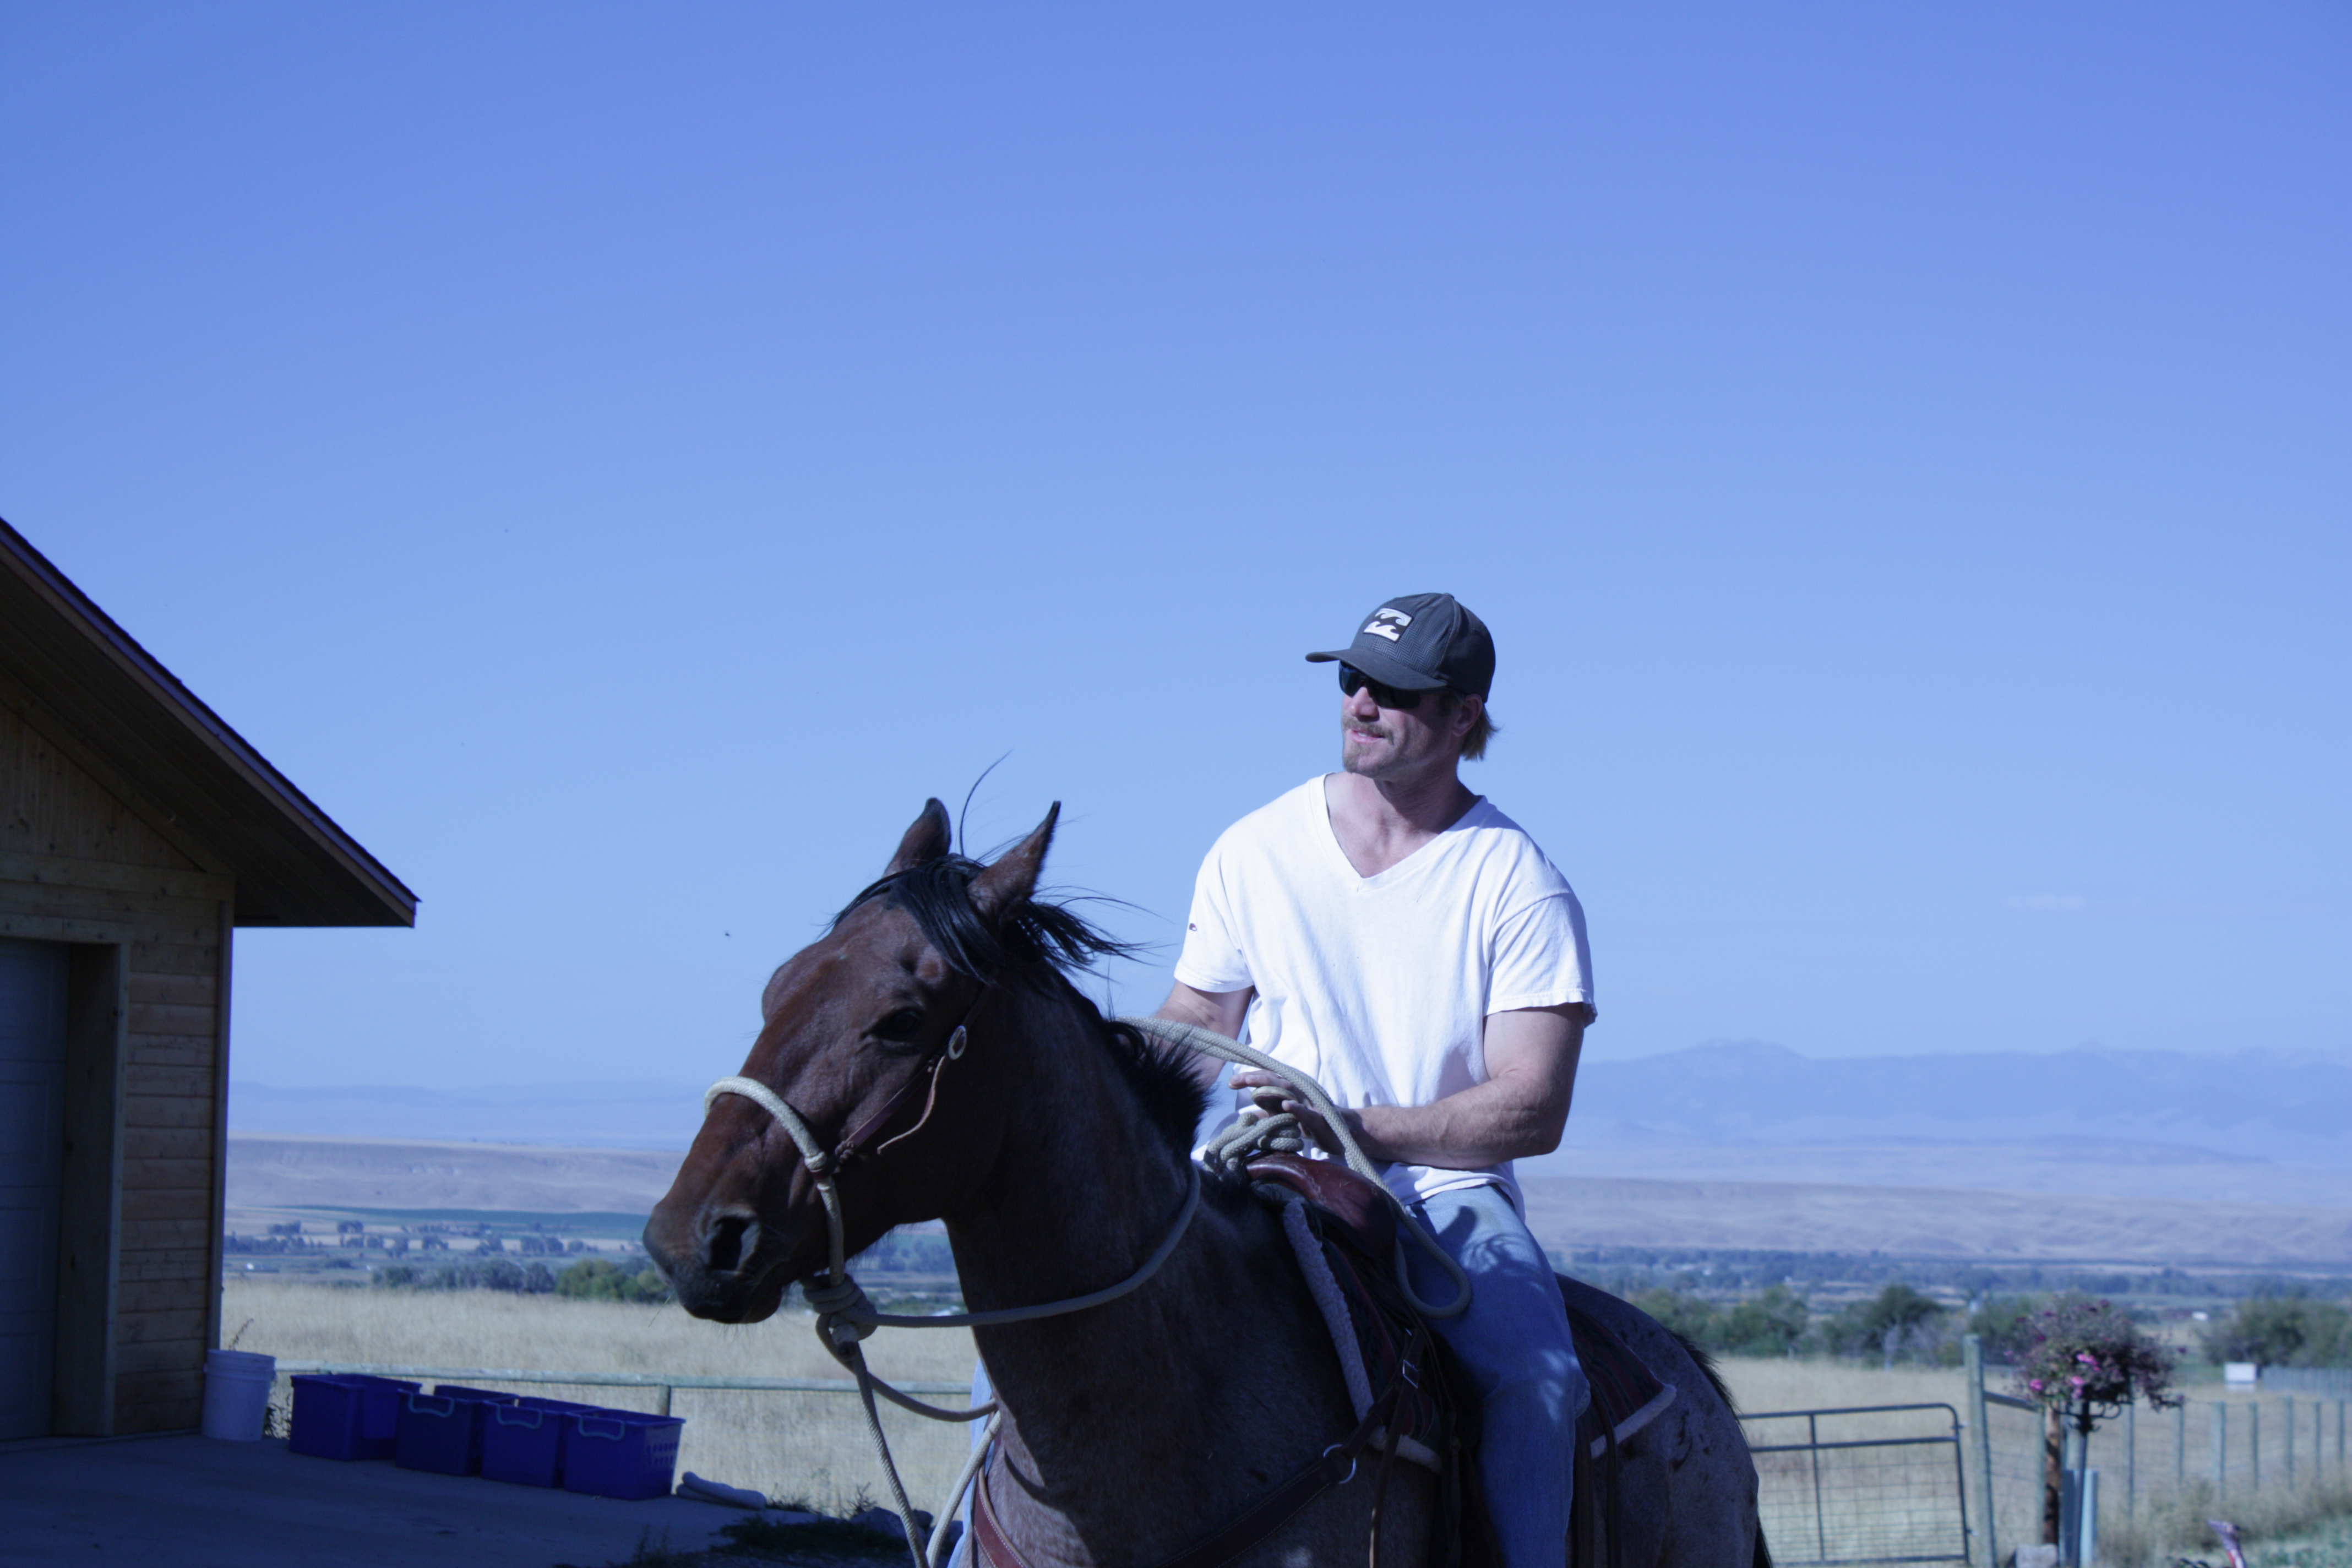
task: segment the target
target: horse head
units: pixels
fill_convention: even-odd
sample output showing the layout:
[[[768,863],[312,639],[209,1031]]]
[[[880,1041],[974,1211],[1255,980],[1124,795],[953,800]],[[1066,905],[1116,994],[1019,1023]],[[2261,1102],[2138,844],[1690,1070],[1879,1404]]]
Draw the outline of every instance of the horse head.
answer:
[[[983,1187],[1016,1075],[959,1067],[1003,994],[997,982],[1053,950],[1061,936],[1029,901],[1055,830],[1058,804],[1029,837],[986,867],[952,854],[949,815],[935,798],[910,826],[881,879],[854,899],[825,935],[779,967],[761,994],[762,1026],[740,1073],[796,1112],[820,1147],[837,1187],[847,1252],[862,1251],[894,1226],[945,1216]],[[689,1152],[643,1234],[647,1251],[692,1314],[725,1322],[760,1321],[775,1311],[786,1289],[828,1267],[828,1227],[814,1174],[787,1131],[767,1109],[741,1092],[715,1092]]]

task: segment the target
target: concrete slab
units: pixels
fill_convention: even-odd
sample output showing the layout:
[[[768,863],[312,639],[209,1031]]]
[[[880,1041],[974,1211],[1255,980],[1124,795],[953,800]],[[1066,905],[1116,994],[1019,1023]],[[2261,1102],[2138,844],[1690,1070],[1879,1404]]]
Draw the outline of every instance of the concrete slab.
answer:
[[[282,1440],[239,1444],[177,1434],[142,1439],[12,1448],[0,1454],[0,1556],[14,1568],[130,1563],[147,1568],[406,1568],[427,1563],[472,1568],[595,1568],[629,1559],[642,1541],[686,1552],[711,1544],[719,1527],[746,1518],[742,1510],[669,1498],[634,1503],[399,1469],[386,1462],[344,1463],[290,1455]]]

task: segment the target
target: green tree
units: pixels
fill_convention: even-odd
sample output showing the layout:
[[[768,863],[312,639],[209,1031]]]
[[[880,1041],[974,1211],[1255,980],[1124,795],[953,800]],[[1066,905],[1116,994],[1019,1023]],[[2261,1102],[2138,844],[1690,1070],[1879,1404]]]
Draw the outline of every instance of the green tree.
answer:
[[[1784,1284],[1774,1284],[1758,1295],[1737,1304],[1721,1320],[1719,1331],[1723,1349],[1733,1354],[1748,1356],[1786,1356],[1794,1354],[1810,1324],[1810,1312],[1806,1301]]]
[[[1906,1354],[1931,1351],[1944,1308],[1909,1285],[1897,1281],[1885,1285],[1875,1298],[1846,1306],[1823,1327],[1823,1336],[1832,1351],[1842,1355],[1881,1355],[1887,1368]]]
[[[1720,1322],[1716,1309],[1697,1295],[1664,1288],[1649,1290],[1634,1298],[1633,1304],[1660,1322],[1663,1326],[1706,1349],[1714,1350],[1720,1346]]]
[[[1980,1335],[1989,1352],[2001,1359],[2015,1360],[2022,1356],[2031,1346],[2030,1321],[2042,1304],[2041,1299],[2030,1296],[1986,1298],[1970,1314],[1967,1331]]]
[[[557,1276],[554,1289],[559,1297],[581,1300],[620,1300],[619,1271],[611,1261],[602,1258],[587,1258],[572,1264]]]

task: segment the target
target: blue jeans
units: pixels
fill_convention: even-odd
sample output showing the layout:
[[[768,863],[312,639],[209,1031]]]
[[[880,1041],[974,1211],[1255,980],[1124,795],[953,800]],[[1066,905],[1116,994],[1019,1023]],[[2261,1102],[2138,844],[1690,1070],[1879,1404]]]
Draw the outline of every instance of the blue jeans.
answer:
[[[1457,1392],[1475,1403],[1481,1428],[1480,1465],[1488,1508],[1507,1568],[1566,1568],[1575,1423],[1591,1396],[1570,1339],[1565,1311],[1550,1264],[1500,1187],[1484,1184],[1442,1193],[1412,1206],[1435,1239],[1473,1280],[1473,1304],[1459,1317],[1431,1321],[1472,1385]],[[1441,1306],[1454,1298],[1451,1278],[1415,1244],[1408,1243],[1409,1274],[1420,1298]],[[961,1514],[967,1526],[945,1568],[969,1568],[969,1498]],[[993,1396],[983,1367],[976,1362],[971,1391],[974,1406]],[[971,1442],[977,1446],[985,1423],[972,1424]]]
[[[1575,1422],[1590,1399],[1551,1266],[1503,1190],[1486,1184],[1437,1194],[1412,1206],[1433,1237],[1472,1279],[1473,1301],[1464,1315],[1430,1322],[1454,1355],[1471,1386],[1460,1392],[1475,1403],[1481,1434],[1479,1455],[1486,1498],[1507,1568],[1564,1568],[1567,1557]],[[1415,1244],[1407,1243],[1410,1278],[1421,1299],[1443,1306],[1455,1290],[1450,1277]]]
[[[976,1476],[971,1491],[967,1491],[953,1518],[962,1525],[956,1543],[940,1568],[970,1568],[977,1560],[973,1552],[971,1522],[973,1506],[972,1498],[980,1483]],[[969,1407],[976,1407],[995,1397],[982,1362],[976,1358],[971,1381]],[[969,1423],[968,1452],[979,1448],[990,1424],[986,1419]],[[949,1521],[940,1520],[934,1528],[946,1529]]]

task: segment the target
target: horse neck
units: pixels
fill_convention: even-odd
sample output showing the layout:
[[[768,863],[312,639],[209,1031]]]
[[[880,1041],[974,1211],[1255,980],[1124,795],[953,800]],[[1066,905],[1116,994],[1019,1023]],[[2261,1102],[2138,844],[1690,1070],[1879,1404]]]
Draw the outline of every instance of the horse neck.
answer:
[[[974,1042],[1003,1052],[1012,1087],[997,1160],[971,1211],[948,1222],[966,1302],[975,1311],[1029,1304],[1093,1292],[1140,1264],[1162,1238],[1187,1191],[1187,1159],[1169,1145],[1146,1114],[1136,1091],[1067,994],[1003,994],[1007,1012],[990,1031],[994,1040]]]
[[[1274,1218],[1255,1203],[1226,1204],[1207,1194],[1164,1268],[1134,1293],[1084,1311],[974,1331],[979,1350],[1004,1415],[995,1506],[1031,1563],[1050,1568],[1153,1557],[1210,1520],[1231,1516],[1263,1489],[1265,1476],[1289,1473],[1348,1427],[1350,1413],[1337,1364]],[[1092,1292],[1128,1277],[1164,1238],[1187,1193],[1189,1160],[1155,1129],[1125,1076],[1074,1015],[1057,1022],[1037,1008],[1017,1025],[1027,1042],[995,1172],[969,1210],[948,1222],[968,1305],[976,1310],[1039,1304]],[[1214,1442],[1219,1464],[1200,1464],[1202,1441]]]

